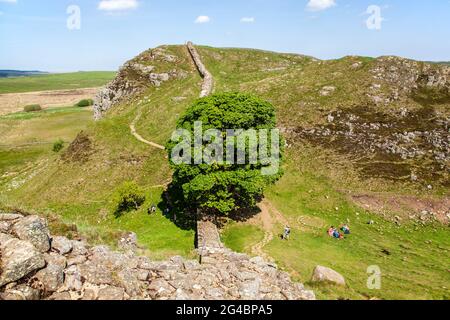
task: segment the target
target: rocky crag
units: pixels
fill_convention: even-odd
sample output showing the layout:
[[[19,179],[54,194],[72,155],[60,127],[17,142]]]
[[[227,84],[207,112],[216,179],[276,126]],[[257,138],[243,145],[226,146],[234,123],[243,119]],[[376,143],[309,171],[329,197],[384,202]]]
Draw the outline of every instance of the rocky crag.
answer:
[[[186,77],[186,71],[177,68],[178,57],[167,53],[164,46],[146,51],[133,59],[125,63],[119,70],[116,78],[98,93],[94,102],[94,119],[99,120],[103,117],[104,113],[115,105],[133,96],[143,92],[149,85],[158,88],[164,83],[172,79],[182,79]],[[167,70],[157,72],[156,67],[150,64],[155,61],[159,64],[164,64],[168,66]]]
[[[450,102],[450,67],[420,62],[397,57],[383,57],[373,60],[366,77],[361,83],[361,91],[357,95],[364,94],[366,101],[358,105],[336,107],[335,111],[323,115],[322,123],[310,127],[284,128],[285,133],[293,140],[306,141],[314,145],[324,146],[352,158],[364,177],[392,180],[401,180],[413,183],[419,183],[428,188],[441,185],[446,187],[450,186],[450,133],[450,119],[448,115],[448,106]],[[320,95],[330,97],[336,94],[337,87],[327,86],[322,89]],[[362,68],[357,62],[352,68]]]
[[[52,237],[49,233],[46,220],[37,216],[11,213],[0,213],[0,299],[12,300],[154,300],[225,299],[229,300],[242,299],[261,299],[310,300],[315,298],[313,292],[306,290],[302,284],[292,282],[288,274],[278,270],[276,265],[266,262],[260,257],[251,258],[243,254],[239,254],[222,247],[208,249],[208,255],[202,258],[202,264],[195,260],[186,260],[180,257],[174,257],[167,261],[152,261],[146,257],[136,254],[136,236],[132,233],[121,239],[118,244],[122,251],[114,251],[105,246],[91,246],[84,241],[72,240],[58,236]]]

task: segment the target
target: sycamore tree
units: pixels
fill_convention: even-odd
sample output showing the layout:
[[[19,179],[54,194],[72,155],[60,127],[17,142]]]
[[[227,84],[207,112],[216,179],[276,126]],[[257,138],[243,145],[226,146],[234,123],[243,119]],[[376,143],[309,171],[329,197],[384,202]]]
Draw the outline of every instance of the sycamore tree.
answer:
[[[179,205],[185,208],[200,209],[207,214],[227,215],[234,211],[255,206],[258,199],[262,198],[265,187],[277,181],[282,175],[281,165],[283,141],[276,127],[275,109],[270,103],[250,94],[238,93],[221,93],[197,100],[187,110],[177,123],[177,129],[166,146],[169,154],[170,163],[173,170],[173,180],[170,191],[180,201]]]

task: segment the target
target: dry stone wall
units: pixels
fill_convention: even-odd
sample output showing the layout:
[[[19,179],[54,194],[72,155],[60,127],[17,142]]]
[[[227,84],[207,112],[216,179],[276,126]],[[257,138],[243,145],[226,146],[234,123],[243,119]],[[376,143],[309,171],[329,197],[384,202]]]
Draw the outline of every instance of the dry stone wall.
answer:
[[[245,299],[310,300],[315,298],[313,292],[306,290],[302,284],[292,282],[288,274],[278,270],[276,265],[268,263],[259,257],[251,258],[246,255],[237,253],[222,247],[210,249],[201,264],[195,260],[187,260],[181,257],[174,257],[166,261],[152,261],[146,257],[137,255],[135,251],[137,238],[132,232],[126,238],[119,241],[119,245],[125,250],[121,252],[112,250],[105,246],[91,246],[84,241],[70,240],[64,237],[50,235],[46,220],[37,216],[26,216],[10,213],[0,213],[0,299],[13,300],[160,300],[224,299],[229,300]]]

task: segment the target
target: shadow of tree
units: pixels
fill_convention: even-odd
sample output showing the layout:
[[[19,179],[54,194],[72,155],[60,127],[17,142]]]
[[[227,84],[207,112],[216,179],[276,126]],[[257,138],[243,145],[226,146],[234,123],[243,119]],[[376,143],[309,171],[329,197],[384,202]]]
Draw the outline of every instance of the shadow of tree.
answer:
[[[168,186],[167,190],[163,192],[160,203],[157,205],[165,217],[174,223],[178,227],[183,230],[189,231],[196,230],[196,223],[197,219],[196,215],[196,211],[186,205],[183,200],[183,196],[172,184]]]

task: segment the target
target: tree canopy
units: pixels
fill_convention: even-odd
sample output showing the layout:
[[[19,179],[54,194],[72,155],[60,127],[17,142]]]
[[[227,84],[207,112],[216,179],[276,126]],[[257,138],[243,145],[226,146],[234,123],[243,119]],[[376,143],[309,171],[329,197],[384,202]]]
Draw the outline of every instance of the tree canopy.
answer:
[[[172,192],[176,193],[183,203],[183,207],[198,208],[210,214],[227,215],[236,210],[255,206],[258,199],[262,197],[265,187],[279,179],[282,175],[280,164],[282,157],[282,148],[283,142],[272,132],[279,133],[275,129],[276,124],[275,109],[270,103],[250,94],[238,93],[221,93],[197,100],[191,105],[177,123],[177,129],[183,130],[183,134],[174,135],[167,145],[171,166],[174,170],[172,187]],[[196,129],[201,122],[202,140],[195,139]],[[174,161],[174,153],[182,156],[185,162]],[[268,152],[268,158],[260,157],[265,148]],[[184,136],[184,147],[180,153],[178,149]],[[234,136],[229,139],[229,130],[235,130]],[[277,160],[275,170],[270,171],[266,170],[275,164]],[[200,162],[195,160],[196,155],[205,160]],[[215,129],[216,133],[208,135],[210,129]],[[210,143],[215,143],[216,148],[209,148]],[[249,133],[257,140],[246,137]],[[186,157],[189,154],[193,159]],[[186,138],[188,134],[191,138]],[[269,151],[268,146],[272,147]]]

